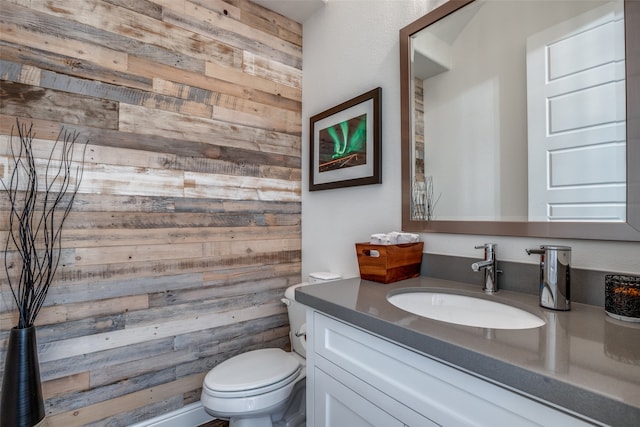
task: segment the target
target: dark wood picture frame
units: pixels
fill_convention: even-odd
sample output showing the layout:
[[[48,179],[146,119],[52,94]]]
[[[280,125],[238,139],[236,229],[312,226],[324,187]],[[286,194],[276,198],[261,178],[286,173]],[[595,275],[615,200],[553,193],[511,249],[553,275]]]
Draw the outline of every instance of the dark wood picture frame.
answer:
[[[309,191],[329,189],[381,183],[381,88],[379,87],[315,115],[310,118],[310,152]]]

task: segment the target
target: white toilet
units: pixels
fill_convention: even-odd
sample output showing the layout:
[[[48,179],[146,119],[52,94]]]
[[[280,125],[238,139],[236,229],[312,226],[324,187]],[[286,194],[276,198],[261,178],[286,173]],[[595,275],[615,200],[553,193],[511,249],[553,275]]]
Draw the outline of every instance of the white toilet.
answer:
[[[217,418],[230,420],[230,427],[290,427],[305,426],[306,422],[305,399],[306,315],[304,306],[294,300],[295,289],[300,286],[337,280],[342,277],[334,273],[309,273],[309,281],[287,288],[282,302],[287,305],[291,331],[290,335],[292,351],[286,352],[278,348],[269,348],[250,351],[233,357],[214,367],[205,377],[201,397],[201,401],[207,413]]]

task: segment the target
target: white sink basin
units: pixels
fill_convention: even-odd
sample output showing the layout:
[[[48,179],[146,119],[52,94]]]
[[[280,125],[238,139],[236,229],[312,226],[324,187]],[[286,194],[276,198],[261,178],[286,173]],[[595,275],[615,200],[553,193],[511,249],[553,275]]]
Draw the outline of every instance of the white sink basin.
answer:
[[[527,311],[502,303],[474,297],[440,292],[418,291],[408,291],[410,292],[397,293],[387,297],[388,301],[395,306],[405,311],[421,316],[440,321],[469,326],[498,329],[526,329],[540,327],[546,323],[543,319]]]

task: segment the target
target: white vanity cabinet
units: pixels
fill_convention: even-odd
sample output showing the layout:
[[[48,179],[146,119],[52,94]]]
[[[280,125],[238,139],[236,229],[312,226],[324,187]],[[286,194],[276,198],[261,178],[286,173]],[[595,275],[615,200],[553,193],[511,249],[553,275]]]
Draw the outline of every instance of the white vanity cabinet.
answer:
[[[307,349],[307,427],[413,426],[419,427],[436,426],[585,426],[593,424],[562,411],[472,375],[309,308],[307,315],[308,334]]]

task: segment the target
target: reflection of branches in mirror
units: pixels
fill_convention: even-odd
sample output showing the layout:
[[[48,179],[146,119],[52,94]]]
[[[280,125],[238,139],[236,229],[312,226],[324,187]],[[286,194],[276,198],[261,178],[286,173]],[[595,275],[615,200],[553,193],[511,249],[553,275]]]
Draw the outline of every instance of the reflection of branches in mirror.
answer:
[[[433,176],[430,175],[425,178],[426,196],[425,194],[426,200],[426,219],[429,220],[435,219],[434,211],[437,204],[441,196],[441,192],[434,200],[434,193]]]
[[[424,220],[426,211],[426,194],[425,183],[417,180],[413,180],[412,186],[411,211],[411,220]]]
[[[428,176],[422,181],[415,180],[412,184],[412,197],[411,204],[412,220],[431,220],[435,219],[434,211],[441,195],[440,193],[435,199],[434,194],[433,176]]]

